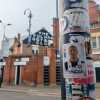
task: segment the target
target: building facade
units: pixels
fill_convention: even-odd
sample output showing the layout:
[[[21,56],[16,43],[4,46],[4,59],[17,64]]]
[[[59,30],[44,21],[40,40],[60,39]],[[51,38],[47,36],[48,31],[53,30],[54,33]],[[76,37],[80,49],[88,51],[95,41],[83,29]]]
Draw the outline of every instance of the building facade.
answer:
[[[99,79],[100,73],[99,75],[100,71],[100,5],[97,4],[93,1],[95,0],[90,0],[89,3],[90,1],[89,5],[89,9],[90,19],[90,25],[91,39],[92,52],[93,60],[94,60],[93,64],[95,68],[96,76],[96,81],[99,82],[100,82],[100,77]]]
[[[38,36],[36,37],[36,41],[33,41],[34,39],[33,35],[31,35],[31,40],[28,44],[30,38],[29,37],[23,40],[21,40],[20,34],[15,38],[14,39],[13,44],[10,46],[8,51],[10,51],[9,55],[8,55],[4,57],[6,64],[4,67],[3,83],[7,85],[21,85],[21,84],[33,86],[55,86],[59,80],[56,79],[56,50],[55,46],[57,46],[57,44],[53,44],[49,41],[48,46],[47,44],[47,40],[46,42],[45,37],[43,37],[43,40],[45,40],[45,44],[40,38],[41,41],[38,41],[38,37],[41,37],[45,35],[47,39],[48,38],[51,36],[49,36],[50,34],[47,35],[48,32],[44,29],[39,30],[41,31],[36,32]],[[26,61],[24,61],[26,59],[29,59]],[[5,43],[8,44],[8,42]],[[25,42],[26,42],[28,43],[24,43]],[[43,46],[42,44],[43,42]],[[3,42],[4,44],[4,41]],[[38,43],[40,44],[37,44]]]

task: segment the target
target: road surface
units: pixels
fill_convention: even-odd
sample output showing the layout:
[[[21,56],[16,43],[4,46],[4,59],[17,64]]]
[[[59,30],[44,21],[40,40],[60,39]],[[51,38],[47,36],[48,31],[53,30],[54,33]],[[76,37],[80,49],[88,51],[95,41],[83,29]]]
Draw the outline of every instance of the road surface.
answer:
[[[33,94],[31,93],[32,94],[28,93],[27,94],[25,93],[20,93],[16,92],[18,93],[14,92],[10,92],[0,91],[0,100],[61,100],[60,96],[56,96],[55,94],[55,96],[51,94],[46,95],[48,94],[38,93],[39,94],[35,93]]]

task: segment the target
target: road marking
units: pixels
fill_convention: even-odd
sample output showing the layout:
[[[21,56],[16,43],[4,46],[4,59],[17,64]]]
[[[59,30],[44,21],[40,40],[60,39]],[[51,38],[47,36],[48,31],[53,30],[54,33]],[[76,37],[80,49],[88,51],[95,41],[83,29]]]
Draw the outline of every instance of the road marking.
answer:
[[[32,95],[43,96],[48,96],[57,97],[61,97],[60,93],[52,93],[48,92],[50,93],[45,92],[47,93],[43,92],[44,93],[40,92],[35,92],[31,93]]]

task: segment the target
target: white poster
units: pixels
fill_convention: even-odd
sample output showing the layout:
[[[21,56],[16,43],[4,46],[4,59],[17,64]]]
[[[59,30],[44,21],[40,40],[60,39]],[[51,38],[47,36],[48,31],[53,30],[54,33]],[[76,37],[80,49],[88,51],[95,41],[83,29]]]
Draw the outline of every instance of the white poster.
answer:
[[[78,9],[72,9],[65,11],[62,20],[63,18],[62,23],[63,31],[64,33],[75,32],[89,32],[89,18],[86,10],[77,8]]]
[[[48,56],[44,56],[43,61],[44,66],[49,66],[50,64],[50,58]]]
[[[70,36],[72,37],[68,36],[70,37],[65,42],[63,46],[63,65],[64,69],[63,67],[64,78],[74,78],[85,77],[86,73],[86,66],[85,59],[86,61],[86,56],[84,48],[84,38],[81,36]]]

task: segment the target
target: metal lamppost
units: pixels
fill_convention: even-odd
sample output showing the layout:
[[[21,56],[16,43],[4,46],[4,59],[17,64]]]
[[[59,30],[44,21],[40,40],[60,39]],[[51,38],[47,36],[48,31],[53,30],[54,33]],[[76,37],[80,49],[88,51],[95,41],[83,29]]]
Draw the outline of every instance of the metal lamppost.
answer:
[[[28,27],[27,31],[28,31],[30,37],[31,31],[31,24],[32,26],[31,21],[32,17],[32,13],[30,9],[26,9],[24,12],[24,15],[27,15],[28,19],[29,17]]]
[[[6,24],[2,22],[4,21],[0,20],[0,23],[4,24],[3,25],[4,31],[3,36],[3,40],[6,39],[7,39],[6,34],[6,27],[11,25],[13,24],[8,23]]]
[[[58,19],[58,0],[56,0],[56,16]]]

